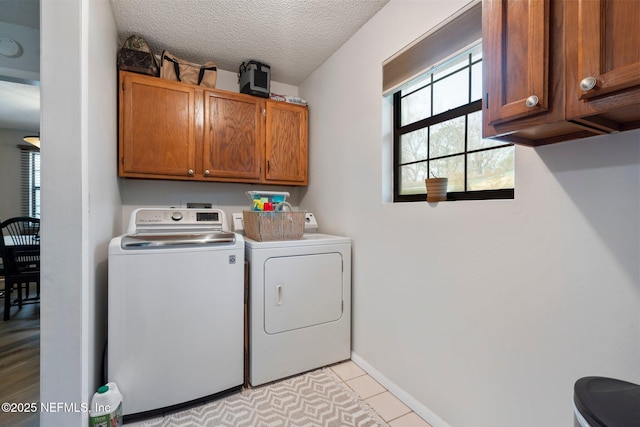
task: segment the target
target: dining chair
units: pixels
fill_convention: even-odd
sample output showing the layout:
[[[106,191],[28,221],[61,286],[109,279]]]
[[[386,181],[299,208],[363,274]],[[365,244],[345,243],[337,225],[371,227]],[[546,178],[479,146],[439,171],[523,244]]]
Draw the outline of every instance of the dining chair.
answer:
[[[4,320],[10,320],[10,308],[16,304],[21,309],[23,304],[39,302],[40,294],[40,219],[29,217],[15,217],[0,223],[0,229],[2,233],[2,239],[0,239],[0,247],[5,271],[4,302]],[[31,283],[36,283],[36,297],[30,297],[29,287]],[[12,301],[12,292],[17,290],[17,298]],[[26,293],[23,299],[23,289]]]

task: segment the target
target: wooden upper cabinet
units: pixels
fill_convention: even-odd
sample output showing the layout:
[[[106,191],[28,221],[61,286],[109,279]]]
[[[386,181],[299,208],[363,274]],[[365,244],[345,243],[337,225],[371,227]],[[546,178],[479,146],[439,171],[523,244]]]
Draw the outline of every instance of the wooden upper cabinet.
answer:
[[[266,108],[265,169],[265,183],[277,183],[299,185],[307,185],[308,179],[308,107],[274,101],[267,101]]]
[[[146,76],[125,73],[120,80],[120,104],[119,108],[120,126],[119,148],[120,152],[119,172],[121,176],[140,177],[138,176],[179,177],[187,179],[195,173],[195,94],[193,89],[188,86],[183,86],[151,80]]]
[[[618,131],[637,126],[640,119],[640,2],[636,0],[575,0],[567,3],[566,9],[568,66],[567,71],[567,115],[581,122],[610,131]]]
[[[483,136],[528,145],[541,145],[631,129],[640,127],[640,15],[640,0],[483,0],[483,86],[485,93],[483,108]],[[593,81],[596,86],[588,88]]]
[[[488,125],[495,126],[516,119],[539,114],[548,110],[549,98],[548,94],[549,84],[549,0],[490,0],[483,3],[483,55],[485,86],[489,88],[485,93],[485,113]]]
[[[208,91],[204,91],[204,136],[203,145],[204,149],[202,174],[206,177],[228,178],[232,180],[239,178],[260,183],[263,133],[264,111],[264,100],[254,97]]]
[[[484,93],[483,112],[483,136],[531,146],[553,143],[568,139],[594,135],[591,130],[585,130],[584,126],[566,121],[565,100],[564,8],[565,0],[483,0],[483,84]]]
[[[578,47],[577,51],[578,71],[578,76],[583,76],[580,82],[580,86],[582,93],[581,99],[590,99],[612,92],[630,88],[640,85],[640,24],[640,3],[636,0],[613,1],[609,0],[580,0],[569,6],[569,14],[577,13],[578,31]]]
[[[244,94],[195,86],[134,73],[121,71],[119,97],[119,176],[135,178],[260,183],[279,185],[307,185],[308,151],[308,108],[304,106],[268,100]]]

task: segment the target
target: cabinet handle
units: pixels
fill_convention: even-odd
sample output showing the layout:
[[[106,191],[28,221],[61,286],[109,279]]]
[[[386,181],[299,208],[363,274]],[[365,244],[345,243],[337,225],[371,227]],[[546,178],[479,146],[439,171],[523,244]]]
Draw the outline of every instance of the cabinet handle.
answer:
[[[583,91],[588,91],[592,89],[596,86],[597,82],[596,78],[589,76],[581,80],[580,85],[580,89]]]
[[[525,102],[526,106],[530,108],[535,107],[538,103],[539,102],[539,98],[537,96],[533,95],[532,95],[528,97]]]
[[[204,173],[205,176],[209,176],[210,175],[210,171],[209,170],[205,170]]]
[[[193,169],[189,169],[187,173],[189,174],[187,175],[193,176],[194,174],[194,173]]]

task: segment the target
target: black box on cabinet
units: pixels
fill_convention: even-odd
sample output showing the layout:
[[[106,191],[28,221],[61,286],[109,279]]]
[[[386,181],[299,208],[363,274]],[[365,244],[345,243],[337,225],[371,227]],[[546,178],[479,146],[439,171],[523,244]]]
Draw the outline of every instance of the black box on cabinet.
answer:
[[[244,61],[240,66],[238,74],[239,80],[240,92],[243,93],[266,98],[270,97],[270,66],[266,64],[251,60],[245,63]]]

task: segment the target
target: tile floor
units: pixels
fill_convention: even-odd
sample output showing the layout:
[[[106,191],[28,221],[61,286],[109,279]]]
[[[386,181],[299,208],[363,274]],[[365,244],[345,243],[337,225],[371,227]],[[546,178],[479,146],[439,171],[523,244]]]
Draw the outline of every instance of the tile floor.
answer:
[[[355,363],[352,361],[348,361],[330,367],[336,375],[349,387],[371,406],[391,427],[431,427],[431,425],[425,421],[416,414],[371,377]]]

